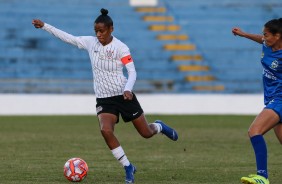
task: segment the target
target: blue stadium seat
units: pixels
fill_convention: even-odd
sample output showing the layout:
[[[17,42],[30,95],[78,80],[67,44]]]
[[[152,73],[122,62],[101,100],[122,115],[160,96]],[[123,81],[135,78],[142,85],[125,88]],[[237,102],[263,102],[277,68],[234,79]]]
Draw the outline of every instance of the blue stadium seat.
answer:
[[[113,35],[128,45],[135,62],[138,78],[135,87],[136,92],[161,93],[261,93],[261,73],[260,58],[261,46],[246,39],[235,37],[231,34],[231,28],[238,25],[247,31],[259,34],[264,24],[267,20],[280,17],[282,2],[278,0],[268,0],[266,4],[264,0],[236,0],[213,0],[207,1],[191,0],[187,1],[181,0],[159,0],[159,7],[165,7],[168,11],[161,13],[137,13],[134,7],[130,7],[127,0],[107,0],[103,1],[83,0],[50,0],[46,1],[26,0],[16,0],[12,1],[0,1],[0,22],[1,26],[0,37],[0,93],[93,93],[92,84],[92,74],[91,67],[87,52],[81,50],[54,38],[44,31],[35,30],[31,24],[32,18],[38,18],[74,35],[94,35],[93,26],[94,19],[100,14],[99,9],[103,7],[109,9],[110,15],[114,21],[114,31]],[[167,34],[167,31],[150,31],[149,26],[153,24],[163,24],[160,22],[144,22],[142,19],[144,15],[155,15],[172,16],[174,20],[173,24],[180,25],[181,29],[172,33],[188,35],[189,39],[184,41],[178,41],[156,40],[157,34]],[[179,44],[187,43],[196,45],[196,50],[172,51],[164,51],[163,46],[168,43]],[[171,56],[176,54],[181,55],[199,55],[203,57],[203,61],[172,61]],[[195,82],[187,82],[184,78],[188,75],[207,75],[214,76],[215,81]],[[208,66],[210,71],[178,71],[179,65],[195,65]],[[225,86],[223,91],[193,91],[196,85],[212,85]],[[164,21],[165,26],[173,23],[165,22]]]

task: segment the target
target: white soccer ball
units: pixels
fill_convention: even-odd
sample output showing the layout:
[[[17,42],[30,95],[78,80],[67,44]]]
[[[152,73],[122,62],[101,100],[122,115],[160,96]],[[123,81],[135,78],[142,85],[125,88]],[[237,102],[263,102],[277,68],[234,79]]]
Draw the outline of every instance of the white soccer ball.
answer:
[[[83,159],[79,158],[71,158],[65,163],[64,168],[64,176],[70,181],[75,182],[79,182],[83,180],[87,176],[88,170],[88,166],[86,162]]]

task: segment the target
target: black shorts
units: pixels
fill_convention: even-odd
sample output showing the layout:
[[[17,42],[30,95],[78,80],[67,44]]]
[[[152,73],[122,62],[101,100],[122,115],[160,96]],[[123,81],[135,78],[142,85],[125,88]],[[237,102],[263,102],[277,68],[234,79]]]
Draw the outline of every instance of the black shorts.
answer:
[[[143,110],[140,105],[137,99],[135,94],[133,92],[133,99],[131,100],[124,100],[124,99],[123,95],[116,96],[105,98],[96,98],[96,109],[97,115],[101,114],[102,113],[110,113],[115,115],[118,117],[117,124],[119,120],[119,116],[120,114],[124,122],[128,122],[133,120],[139,117],[143,114]]]

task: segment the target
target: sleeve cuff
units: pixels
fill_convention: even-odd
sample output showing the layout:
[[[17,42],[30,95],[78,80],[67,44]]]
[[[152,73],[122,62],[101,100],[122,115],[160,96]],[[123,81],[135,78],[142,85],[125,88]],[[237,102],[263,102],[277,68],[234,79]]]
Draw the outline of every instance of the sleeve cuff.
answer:
[[[51,28],[52,26],[46,23],[43,24],[45,25],[41,28],[44,30],[47,30]]]

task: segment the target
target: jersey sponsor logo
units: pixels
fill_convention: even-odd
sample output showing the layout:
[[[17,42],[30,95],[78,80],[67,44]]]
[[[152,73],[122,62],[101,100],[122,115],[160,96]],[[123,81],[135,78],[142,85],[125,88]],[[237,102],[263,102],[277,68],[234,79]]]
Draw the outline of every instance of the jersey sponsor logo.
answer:
[[[105,60],[105,55],[103,53],[99,53],[99,59],[101,60]]]
[[[107,51],[103,53],[104,52],[100,52],[99,55],[99,59],[102,60],[108,60],[112,61],[114,56],[114,51],[108,50]]]
[[[263,71],[263,76],[269,79],[273,80],[277,80],[277,77],[270,71],[264,68]]]

